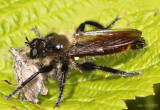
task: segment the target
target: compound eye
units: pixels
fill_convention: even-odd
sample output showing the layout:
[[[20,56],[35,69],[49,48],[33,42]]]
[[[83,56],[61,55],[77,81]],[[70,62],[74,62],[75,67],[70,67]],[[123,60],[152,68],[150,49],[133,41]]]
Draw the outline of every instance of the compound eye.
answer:
[[[30,57],[33,59],[37,57],[38,55],[38,50],[36,48],[32,48],[30,52]]]

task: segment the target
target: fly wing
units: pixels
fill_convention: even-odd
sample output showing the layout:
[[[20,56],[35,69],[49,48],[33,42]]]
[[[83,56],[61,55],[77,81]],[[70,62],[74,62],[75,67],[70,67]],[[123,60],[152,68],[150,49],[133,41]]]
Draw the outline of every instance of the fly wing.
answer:
[[[74,46],[70,48],[70,50],[68,54],[70,56],[76,57],[89,56],[99,55],[112,54],[124,51],[130,48],[134,42],[142,38],[140,37],[142,33],[141,31],[134,29],[111,29],[109,30],[100,30],[96,31],[80,32],[75,34],[76,39],[77,37],[77,42]]]

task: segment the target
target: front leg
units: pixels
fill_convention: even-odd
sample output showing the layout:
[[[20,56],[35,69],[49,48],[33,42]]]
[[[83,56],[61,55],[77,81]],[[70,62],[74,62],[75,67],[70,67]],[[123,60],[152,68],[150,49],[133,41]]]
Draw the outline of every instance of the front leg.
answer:
[[[110,68],[111,67],[102,66],[98,66],[95,64],[91,62],[86,62],[82,64],[77,64],[77,66],[84,70],[93,70],[97,69],[108,72],[115,74],[119,74],[123,76],[129,76],[138,75],[142,73],[138,71],[139,72],[134,72],[130,73],[116,69]]]
[[[53,65],[52,64],[48,66],[46,66],[44,67],[39,70],[39,71],[35,73],[31,76],[18,87],[17,88],[17,89],[7,96],[5,96],[6,99],[10,99],[13,95],[20,91],[23,87],[36,77],[38,75],[41,73],[45,73],[49,72],[53,69]]]
[[[58,99],[55,106],[53,107],[59,107],[59,106],[61,102],[62,97],[64,88],[66,78],[66,74],[68,71],[68,64],[66,63],[65,62],[62,66],[61,70],[62,74],[61,79],[60,87]]]

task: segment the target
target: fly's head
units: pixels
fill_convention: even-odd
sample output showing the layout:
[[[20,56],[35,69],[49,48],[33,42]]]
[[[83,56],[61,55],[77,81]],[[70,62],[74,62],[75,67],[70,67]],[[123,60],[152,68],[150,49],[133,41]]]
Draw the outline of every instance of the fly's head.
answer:
[[[30,54],[30,58],[34,59],[42,56],[45,54],[45,47],[46,43],[45,39],[40,39],[36,38],[31,41],[29,41],[26,37],[27,42],[24,42],[29,45],[31,50],[30,51],[29,56]]]

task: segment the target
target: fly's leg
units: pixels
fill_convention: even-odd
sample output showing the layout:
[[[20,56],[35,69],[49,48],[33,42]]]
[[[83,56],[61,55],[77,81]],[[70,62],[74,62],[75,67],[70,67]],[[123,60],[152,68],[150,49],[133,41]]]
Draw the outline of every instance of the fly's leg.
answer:
[[[113,22],[109,24],[105,29],[109,29],[113,27],[112,26],[120,19],[118,16],[112,21]]]
[[[76,33],[81,32],[83,32],[85,30],[85,26],[88,25],[94,26],[95,27],[99,29],[109,29],[121,18],[117,17],[116,17],[113,22],[106,27],[105,27],[99,23],[94,21],[86,21],[80,24],[76,31]]]
[[[39,38],[43,38],[43,37],[39,32],[37,29],[37,26],[36,26],[30,30],[33,30]]]
[[[17,88],[17,89],[7,96],[4,97],[7,99],[9,99],[18,92],[27,84],[39,74],[41,73],[45,73],[49,72],[53,69],[53,65],[48,65],[50,66],[46,66],[42,68],[37,72],[35,73],[31,76],[18,87]]]
[[[29,102],[31,102],[27,100],[22,97],[22,92],[21,90],[18,94],[19,98],[21,101]]]
[[[85,21],[85,22],[80,24],[76,31],[76,33],[81,32],[83,32],[85,28],[86,23],[87,24],[95,27],[99,29],[104,29],[104,26],[97,22],[93,21]]]
[[[37,28],[37,26],[36,26],[30,30],[33,30],[39,38],[43,38],[43,37],[40,33]],[[58,35],[57,33],[53,33],[49,34],[46,36],[44,37],[47,38]],[[29,41],[27,38],[25,39],[28,41]]]
[[[66,74],[68,71],[68,64],[66,63],[65,62],[62,66],[61,70],[62,74],[61,79],[60,87],[58,99],[55,106],[53,107],[59,107],[59,106],[61,102],[62,97],[64,88],[66,78]]]
[[[129,76],[138,75],[142,73],[138,71],[139,72],[134,72],[130,73],[116,69],[110,68],[111,67],[102,66],[98,66],[95,64],[91,62],[86,62],[82,64],[77,64],[77,66],[84,70],[93,70],[97,69],[108,72],[115,74],[119,74],[123,76]]]
[[[19,98],[19,99],[23,101],[24,100],[22,96],[22,91],[20,90],[18,94]]]

